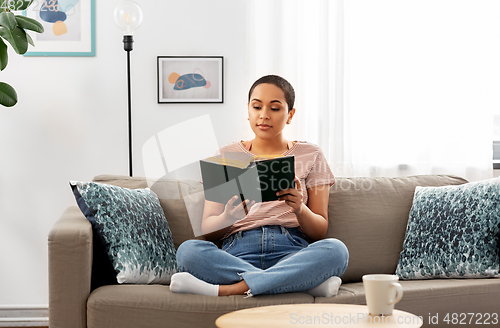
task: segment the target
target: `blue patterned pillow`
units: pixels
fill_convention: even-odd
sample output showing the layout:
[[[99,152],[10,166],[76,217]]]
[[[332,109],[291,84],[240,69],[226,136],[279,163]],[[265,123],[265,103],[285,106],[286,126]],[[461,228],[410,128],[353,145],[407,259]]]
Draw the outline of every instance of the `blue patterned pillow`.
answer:
[[[172,275],[177,271],[176,256],[172,235],[156,194],[148,189],[132,189],[92,182],[70,182],[80,208],[104,242],[107,253],[117,274],[116,276],[118,283],[133,283],[148,284],[153,283],[168,284]]]
[[[432,187],[416,187],[402,250],[400,254],[396,274],[403,279],[446,278],[481,278],[498,276],[500,267],[499,252],[500,210],[500,179],[492,179],[456,186]]]

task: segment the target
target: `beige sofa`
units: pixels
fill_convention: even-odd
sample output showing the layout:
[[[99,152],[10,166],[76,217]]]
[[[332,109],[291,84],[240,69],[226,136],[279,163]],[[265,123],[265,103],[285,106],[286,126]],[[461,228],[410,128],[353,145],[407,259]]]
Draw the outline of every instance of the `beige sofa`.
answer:
[[[366,304],[361,279],[362,275],[373,273],[394,273],[402,246],[415,186],[436,186],[467,183],[464,179],[452,176],[431,175],[393,178],[338,178],[330,192],[328,237],[338,238],[346,244],[350,252],[349,267],[342,277],[343,283],[337,296],[329,298],[316,298],[304,293],[294,293],[246,298],[242,296],[214,297],[171,293],[167,285],[105,285],[92,290],[92,279],[96,280],[97,267],[92,277],[93,251],[93,237],[91,225],[76,206],[69,207],[55,224],[49,235],[49,319],[51,328],[164,327],[214,327],[216,319],[223,314],[240,309],[269,305],[297,303],[335,303]],[[445,316],[462,313],[499,314],[500,294],[500,279],[432,279],[434,280],[403,281],[404,297],[395,307],[422,316],[425,327],[454,326],[443,321]],[[175,247],[187,239],[194,238],[194,233],[198,228],[196,222],[190,222],[189,216],[202,211],[203,199],[199,197],[202,187],[199,182],[165,180],[150,186],[158,195],[173,234]],[[148,186],[145,179],[116,176],[98,176],[93,181],[133,188],[143,188]]]

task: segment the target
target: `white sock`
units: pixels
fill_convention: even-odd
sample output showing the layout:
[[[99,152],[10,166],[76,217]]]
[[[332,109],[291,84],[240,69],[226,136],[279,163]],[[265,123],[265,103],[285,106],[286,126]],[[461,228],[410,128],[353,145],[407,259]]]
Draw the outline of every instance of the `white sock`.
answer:
[[[219,285],[213,285],[203,281],[195,277],[187,272],[179,272],[172,275],[170,285],[170,290],[175,293],[188,293],[201,295],[214,296],[218,296],[219,289]]]
[[[341,278],[334,276],[332,276],[326,280],[321,284],[318,286],[306,291],[306,293],[307,293],[315,297],[331,297],[337,295],[340,286],[342,282]]]

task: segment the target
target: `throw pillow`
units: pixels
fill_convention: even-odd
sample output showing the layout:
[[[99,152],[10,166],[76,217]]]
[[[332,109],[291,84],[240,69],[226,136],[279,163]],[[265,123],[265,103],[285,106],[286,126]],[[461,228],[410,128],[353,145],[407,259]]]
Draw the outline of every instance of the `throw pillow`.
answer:
[[[416,187],[402,250],[400,254],[396,274],[403,279],[442,278],[474,278],[498,276],[500,267],[499,254],[500,208],[500,179],[490,179],[485,181],[473,182],[457,186],[433,187]]]
[[[176,254],[171,233],[158,199],[155,193],[148,189],[131,189],[91,182],[70,182],[79,206],[83,213],[92,224],[93,229],[101,237],[108,255],[117,274],[117,283],[161,283],[168,284],[172,275],[177,271]]]
[[[201,231],[201,222],[205,200],[204,197],[203,186],[199,181],[189,180],[180,180],[163,177],[159,179],[151,180],[144,177],[136,177],[113,175],[101,175],[94,177],[93,182],[108,184],[134,189],[149,187],[158,197],[173,236],[173,241],[176,249],[185,241],[191,239],[203,239]]]
[[[331,187],[328,208],[328,230],[325,238],[336,238],[344,242],[349,251],[349,265],[341,278],[344,283],[362,281],[362,276],[368,274],[385,274],[395,272],[404,238],[416,186],[431,186],[460,185],[469,181],[459,177],[446,175],[420,175],[416,176],[396,177],[356,177],[348,178],[336,177],[336,183]]]

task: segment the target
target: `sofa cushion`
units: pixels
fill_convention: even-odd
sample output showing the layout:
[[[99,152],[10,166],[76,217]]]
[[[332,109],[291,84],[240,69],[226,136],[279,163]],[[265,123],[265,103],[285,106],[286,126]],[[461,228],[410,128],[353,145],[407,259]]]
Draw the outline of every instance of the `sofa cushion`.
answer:
[[[132,177],[116,175],[98,175],[92,181],[134,189],[139,188],[149,188],[156,193],[158,197],[173,236],[173,242],[176,249],[184,241],[197,238],[201,239],[201,221],[204,205],[204,198],[203,187],[200,182],[192,180],[184,180],[162,179],[153,181],[142,177]]]
[[[424,175],[420,176],[400,177],[391,178],[383,177],[368,178],[370,177],[337,178],[335,184],[331,187],[329,203],[329,226],[326,237],[338,238],[345,243],[349,251],[349,264],[342,278],[345,283],[361,281],[361,277],[365,274],[384,273],[391,274],[395,272],[403,242],[413,198],[414,191],[416,186],[433,186],[456,185],[466,183],[465,179],[459,177],[443,175]]]
[[[403,279],[444,278],[481,278],[499,275],[500,266],[499,251],[500,213],[500,178],[474,182],[458,186],[432,187],[417,187],[415,193],[406,232],[403,248],[400,255],[396,273]]]
[[[106,251],[117,273],[117,282],[122,283],[169,283],[171,275],[177,271],[176,255],[171,233],[158,199],[155,193],[148,189],[132,189],[92,182],[72,182],[71,185],[78,204],[83,213],[92,224],[93,229],[98,233],[104,242]]]
[[[263,295],[247,298],[243,295],[223,297],[218,297],[188,294],[172,293],[167,286],[155,285],[117,285],[113,286],[106,286],[96,289],[89,297],[87,305],[87,328],[113,327],[128,328],[185,327],[215,327],[215,321],[219,316],[236,310],[270,305],[287,304],[296,304],[313,303],[315,298],[305,293],[290,293],[275,295]]]

